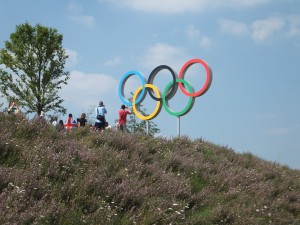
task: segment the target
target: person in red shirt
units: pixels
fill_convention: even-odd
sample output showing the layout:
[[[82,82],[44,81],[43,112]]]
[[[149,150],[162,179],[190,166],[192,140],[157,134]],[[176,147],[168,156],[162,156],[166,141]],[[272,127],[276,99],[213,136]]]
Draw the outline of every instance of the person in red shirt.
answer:
[[[64,125],[67,130],[71,129],[72,128],[76,127],[76,123],[73,122],[73,118],[72,114],[69,114],[68,118],[65,124]]]
[[[124,105],[122,105],[120,110],[119,111],[118,127],[119,129],[123,131],[125,129],[127,120],[126,119],[128,114],[131,114],[131,111]]]

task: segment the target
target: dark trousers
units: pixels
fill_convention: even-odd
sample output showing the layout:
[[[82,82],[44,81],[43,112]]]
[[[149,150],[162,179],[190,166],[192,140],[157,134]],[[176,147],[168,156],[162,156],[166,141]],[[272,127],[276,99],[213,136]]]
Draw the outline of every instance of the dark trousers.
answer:
[[[95,128],[96,130],[100,130],[105,129],[105,123],[103,122],[95,122]]]

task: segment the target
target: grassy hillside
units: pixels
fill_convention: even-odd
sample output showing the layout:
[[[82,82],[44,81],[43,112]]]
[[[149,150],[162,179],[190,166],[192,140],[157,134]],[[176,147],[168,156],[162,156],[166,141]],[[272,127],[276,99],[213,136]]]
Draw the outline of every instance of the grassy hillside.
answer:
[[[230,149],[200,140],[190,140],[186,137],[173,139],[153,138],[142,135],[129,135],[124,133],[111,131],[100,133],[91,133],[88,128],[75,130],[69,133],[59,133],[51,127],[44,126],[14,115],[11,116],[0,114],[0,224],[134,224],[280,224],[300,224],[300,170],[295,170],[262,160],[248,153],[239,155]]]

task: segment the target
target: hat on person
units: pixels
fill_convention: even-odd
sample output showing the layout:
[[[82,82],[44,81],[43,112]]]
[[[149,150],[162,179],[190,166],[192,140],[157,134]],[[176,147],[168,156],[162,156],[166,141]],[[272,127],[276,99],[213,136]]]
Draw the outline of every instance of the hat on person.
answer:
[[[126,107],[123,103],[121,106],[121,109],[125,109]]]
[[[101,106],[103,106],[103,101],[100,101],[99,104]]]

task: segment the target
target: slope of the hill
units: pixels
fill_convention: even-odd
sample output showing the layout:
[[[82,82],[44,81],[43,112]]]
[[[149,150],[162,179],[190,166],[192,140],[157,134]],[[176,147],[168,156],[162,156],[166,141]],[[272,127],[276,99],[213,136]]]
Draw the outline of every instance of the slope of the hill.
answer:
[[[202,140],[190,140],[186,137],[173,139],[153,138],[142,135],[131,135],[114,131],[94,133],[86,129],[75,129],[68,133],[59,133],[52,128],[29,121],[19,116],[0,114],[0,224],[151,224],[300,224],[300,171],[295,170],[262,160],[250,154],[238,154],[227,148],[208,143]]]

